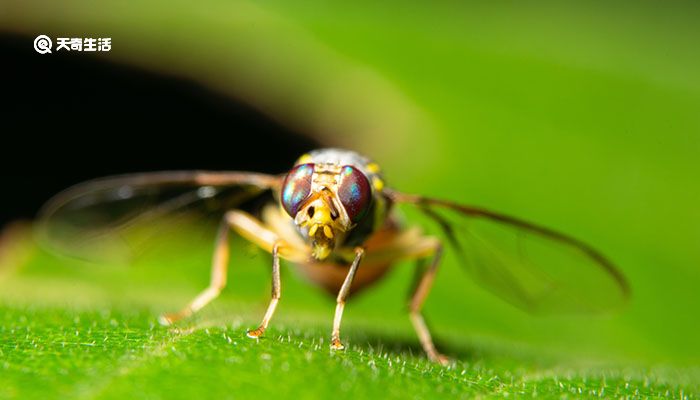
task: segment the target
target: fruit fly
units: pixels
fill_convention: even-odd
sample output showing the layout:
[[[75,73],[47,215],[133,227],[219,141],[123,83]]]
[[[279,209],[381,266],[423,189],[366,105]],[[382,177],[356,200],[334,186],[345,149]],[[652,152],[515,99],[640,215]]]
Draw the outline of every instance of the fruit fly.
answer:
[[[221,219],[215,245],[209,286],[179,311],[162,315],[159,322],[170,325],[197,312],[218,296],[226,284],[229,262],[228,235],[232,230],[272,255],[272,296],[259,326],[246,332],[249,338],[260,338],[269,326],[281,296],[280,259],[289,260],[312,282],[332,293],[336,299],[330,345],[333,350],[342,350],[341,321],[348,296],[370,286],[381,278],[399,261],[417,260],[416,278],[408,303],[409,316],[423,349],[431,360],[444,364],[449,360],[437,350],[422,314],[422,307],[433,285],[443,253],[443,241],[450,243],[461,263],[481,285],[515,305],[533,312],[564,311],[598,311],[607,309],[627,298],[629,290],[623,275],[602,255],[581,241],[544,227],[482,208],[397,191],[388,187],[378,164],[355,152],[338,149],[321,149],[302,155],[287,174],[274,175],[246,172],[177,171],[136,174],[104,178],[77,185],[58,195],[44,207],[40,223],[41,237],[61,247],[72,241],[89,247],[91,238],[144,219],[170,212],[188,204],[214,197],[228,189],[239,190],[238,200],[229,203]],[[425,234],[420,228],[405,224],[395,209],[402,205],[414,206],[437,224],[438,236]],[[270,191],[274,194],[271,201],[254,214],[237,207],[242,201]],[[117,211],[103,212],[106,206],[115,208],[135,201],[140,204],[159,204],[144,211],[125,213]],[[175,191],[178,195],[164,196],[167,191]]]

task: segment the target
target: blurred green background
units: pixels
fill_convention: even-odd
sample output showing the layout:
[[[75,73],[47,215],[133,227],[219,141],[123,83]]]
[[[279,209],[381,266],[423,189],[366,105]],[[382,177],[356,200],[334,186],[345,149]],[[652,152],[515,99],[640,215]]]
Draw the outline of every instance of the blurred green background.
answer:
[[[343,324],[351,348],[345,356],[330,356],[326,349],[334,302],[285,270],[282,301],[269,340],[254,344],[243,337],[244,328],[255,325],[267,302],[268,258],[234,239],[230,286],[210,308],[175,332],[154,325],[157,313],[179,307],[207,283],[211,236],[179,237],[182,243],[163,243],[132,267],[95,267],[49,256],[33,245],[21,225],[6,230],[0,278],[1,328],[0,397],[52,396],[89,397],[184,397],[205,393],[225,398],[263,393],[313,397],[333,396],[340,387],[366,396],[420,397],[485,394],[693,397],[699,381],[700,187],[700,11],[694,2],[574,2],[420,3],[214,2],[54,2],[1,0],[0,30],[34,37],[38,32],[61,36],[87,32],[112,36],[114,50],[99,57],[187,79],[250,104],[272,118],[328,144],[361,151],[381,163],[392,188],[485,206],[562,230],[593,244],[614,261],[629,279],[633,297],[625,310],[610,315],[533,317],[512,307],[473,284],[449,254],[424,310],[441,345],[460,362],[454,369],[444,371],[424,361],[403,308],[412,265],[404,264],[374,290],[350,301]],[[252,148],[231,150],[265,153],[266,142]]]

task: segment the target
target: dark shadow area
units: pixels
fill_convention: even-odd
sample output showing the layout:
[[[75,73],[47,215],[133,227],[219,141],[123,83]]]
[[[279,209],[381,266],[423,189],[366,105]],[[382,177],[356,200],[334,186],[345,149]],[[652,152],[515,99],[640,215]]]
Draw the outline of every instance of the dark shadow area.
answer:
[[[409,354],[428,358],[421,345],[417,336],[413,339],[409,337],[396,337],[378,328],[375,330],[367,330],[360,332],[356,330],[348,330],[346,337],[351,341],[353,345],[364,348],[375,353],[387,353],[393,355]],[[441,340],[439,332],[431,330],[436,348],[451,359],[455,361],[460,361],[464,362],[486,358],[488,355],[484,349],[477,348],[463,343],[458,344],[449,341]]]
[[[0,226],[14,219],[32,217],[49,197],[68,186],[84,180],[106,175],[142,171],[185,169],[243,170],[277,173],[285,171],[300,154],[320,144],[280,124],[242,102],[223,96],[189,81],[108,62],[86,53],[69,52],[40,55],[33,50],[33,38],[3,34],[0,38],[0,51],[3,55],[3,77],[1,114],[2,150],[0,174],[4,188],[0,210]]]

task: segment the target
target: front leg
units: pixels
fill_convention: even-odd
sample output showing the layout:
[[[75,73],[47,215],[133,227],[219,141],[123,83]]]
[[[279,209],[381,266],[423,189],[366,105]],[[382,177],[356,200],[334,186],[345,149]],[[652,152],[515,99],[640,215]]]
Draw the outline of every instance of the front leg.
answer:
[[[250,338],[258,338],[263,335],[275,311],[277,305],[281,296],[280,264],[279,250],[282,242],[278,241],[273,245],[272,254],[273,261],[272,266],[272,289],[271,300],[267,310],[259,327],[253,330],[248,330],[246,335]]]
[[[355,257],[351,265],[343,284],[340,289],[338,294],[332,333],[331,338],[331,349],[336,350],[343,350],[344,346],[340,339],[340,326],[346,298],[348,294],[357,269],[362,258],[365,252],[363,248],[355,248]]]

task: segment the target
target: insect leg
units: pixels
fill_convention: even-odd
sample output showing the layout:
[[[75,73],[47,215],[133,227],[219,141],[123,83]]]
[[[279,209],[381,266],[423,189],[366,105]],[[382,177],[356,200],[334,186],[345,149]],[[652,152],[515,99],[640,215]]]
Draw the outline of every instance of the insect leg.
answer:
[[[447,363],[448,359],[437,351],[434,344],[428,328],[421,313],[422,307],[429,293],[436,275],[442,253],[442,245],[437,238],[422,235],[419,229],[411,228],[397,234],[392,238],[377,245],[372,246],[368,244],[365,262],[368,266],[384,263],[392,263],[403,260],[419,260],[430,259],[428,267],[421,271],[417,277],[415,286],[411,289],[409,307],[409,317],[416,331],[422,346],[431,360],[443,364]]]
[[[432,259],[428,268],[426,269],[412,293],[409,305],[409,315],[412,323],[416,331],[422,346],[430,359],[444,365],[448,363],[449,359],[437,351],[428,328],[421,313],[422,306],[430,291],[442,256],[442,245],[438,243],[435,248]]]
[[[274,313],[281,295],[280,266],[279,248],[281,247],[281,242],[279,241],[274,244],[272,251],[273,264],[272,265],[272,289],[271,300],[267,310],[259,327],[253,330],[248,330],[246,335],[250,338],[258,338],[263,335]]]
[[[237,210],[233,210],[226,213],[219,227],[213,258],[210,285],[179,312],[163,315],[158,319],[162,325],[169,325],[198,311],[218,296],[221,291],[226,285],[229,255],[228,240],[229,229],[234,229],[245,238],[256,244],[267,251],[271,251],[278,239],[274,233],[263,226],[259,221],[248,214]]]
[[[345,348],[340,339],[340,326],[346,298],[348,294],[357,269],[365,252],[364,249],[358,247],[355,251],[355,256],[347,275],[339,291],[337,298],[337,302],[333,324],[333,328],[331,338],[331,349],[336,350],[341,350]]]
[[[226,284],[229,254],[228,241],[228,236],[229,226],[225,216],[221,222],[218,230],[212,262],[211,278],[209,286],[196,297],[186,306],[178,312],[164,314],[160,316],[159,321],[162,325],[170,325],[178,321],[191,315],[203,307],[212,300],[217,297]]]

